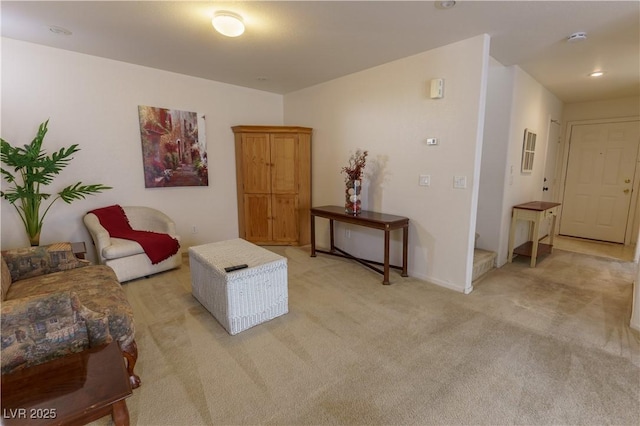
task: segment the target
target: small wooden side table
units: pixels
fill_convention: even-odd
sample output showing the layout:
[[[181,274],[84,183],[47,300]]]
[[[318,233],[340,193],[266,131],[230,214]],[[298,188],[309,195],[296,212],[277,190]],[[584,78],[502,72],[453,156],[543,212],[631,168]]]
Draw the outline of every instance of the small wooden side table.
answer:
[[[129,415],[125,400],[132,392],[123,357],[116,341],[107,345],[90,349],[8,374],[2,375],[1,383],[2,387],[2,424],[7,426],[18,425],[83,425],[110,414],[116,426],[129,426]]]
[[[84,242],[72,242],[71,244],[74,255],[79,259],[85,259],[86,251],[86,246]]]
[[[513,254],[517,254],[531,257],[530,266],[535,268],[538,255],[547,254],[552,252],[556,221],[560,203],[536,201],[526,203],[517,205],[513,207],[508,246],[508,262],[512,262]],[[526,220],[531,222],[529,229],[529,241],[521,245],[514,249],[514,245],[516,226],[518,220]],[[549,244],[545,244],[539,243],[539,229],[541,221],[552,216],[552,223],[549,234]]]

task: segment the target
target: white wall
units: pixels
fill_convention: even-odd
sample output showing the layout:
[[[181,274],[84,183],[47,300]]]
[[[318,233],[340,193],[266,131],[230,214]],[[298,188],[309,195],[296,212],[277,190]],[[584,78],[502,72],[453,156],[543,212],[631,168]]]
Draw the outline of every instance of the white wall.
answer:
[[[592,102],[571,103],[564,106],[563,117],[563,122],[597,119],[617,118],[626,117],[635,117],[640,116],[640,97],[632,97],[617,99]]]
[[[559,120],[562,116],[563,103],[529,75],[517,66],[512,66],[513,84],[510,115],[508,118],[509,126],[503,201],[500,222],[500,236],[497,254],[497,265],[502,266],[507,261],[508,239],[512,208],[515,205],[536,200],[541,200],[543,196],[544,177],[549,130],[551,124],[550,119]],[[532,173],[521,173],[522,146],[525,128],[537,133],[536,152]],[[528,222],[520,221],[517,226],[515,243],[516,247],[528,240]],[[551,179],[555,177],[546,176]]]
[[[477,231],[480,235],[477,246],[498,253],[496,264],[501,267],[506,262],[508,251],[508,238],[513,205],[529,201],[542,200],[543,196],[542,188],[544,183],[545,165],[548,160],[555,161],[556,144],[549,145],[548,137],[550,133],[550,119],[561,120],[563,103],[517,66],[506,67],[492,58],[490,67],[487,100],[487,109],[482,158],[482,165],[478,211]],[[521,173],[522,146],[525,127],[537,133],[536,153],[533,173]],[[525,242],[528,237],[528,224],[523,222],[518,224],[515,246]],[[554,176],[548,175],[547,179],[553,180]]]
[[[478,208],[476,232],[480,235],[477,241],[477,247],[498,253],[504,244],[502,231],[503,209],[505,192],[503,188],[508,184],[507,158],[510,142],[509,136],[515,74],[515,67],[506,67],[491,57],[487,90],[487,99],[481,169]]]
[[[46,218],[41,239],[42,244],[61,240],[84,241],[90,246],[90,237],[81,221],[84,213],[91,209],[116,203],[123,205],[144,205],[159,208],[173,218],[183,239],[183,248],[197,244],[238,237],[233,135],[230,126],[242,124],[283,124],[283,96],[211,81],[18,41],[2,38],[2,138],[14,145],[32,141],[39,124],[49,118],[49,130],[43,146],[50,152],[77,142],[82,150],[49,188],[53,193],[76,181],[107,184],[115,189],[68,205],[58,200]],[[209,172],[209,187],[144,188],[137,105],[146,105],[193,111],[205,114]],[[28,242],[18,215],[9,203],[2,199],[1,249],[26,246]],[[194,225],[198,233],[191,234]]]
[[[409,274],[460,291],[471,291],[471,272],[482,140],[489,43],[489,36],[480,36],[396,61],[289,94],[284,97],[284,123],[311,126],[314,130],[312,147],[313,161],[313,205],[344,205],[344,179],[340,172],[352,152],[359,148],[369,150],[370,156],[365,171],[363,208],[410,217]],[[355,255],[376,260],[382,260],[382,239],[380,232],[356,227],[351,228],[351,238],[346,240],[341,226],[337,233],[338,245]],[[428,82],[436,77],[445,79],[444,99],[429,99]],[[317,219],[318,245],[328,248],[328,226],[325,220]],[[392,261],[400,265],[401,237],[399,231],[392,242]],[[457,175],[467,177],[467,189],[453,189],[453,178]],[[431,175],[431,187],[418,187],[419,174]],[[441,142],[436,146],[426,146],[426,137],[437,137]]]

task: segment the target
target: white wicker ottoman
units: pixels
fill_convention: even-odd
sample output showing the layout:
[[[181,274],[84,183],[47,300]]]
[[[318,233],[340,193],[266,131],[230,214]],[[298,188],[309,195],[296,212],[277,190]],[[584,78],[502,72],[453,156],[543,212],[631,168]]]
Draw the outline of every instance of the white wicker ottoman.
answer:
[[[284,314],[288,313],[288,296],[287,259],[274,253],[241,239],[236,239],[190,247],[189,254],[192,283],[192,294],[218,321],[231,335],[235,334]],[[223,268],[245,263],[249,267],[228,273]]]

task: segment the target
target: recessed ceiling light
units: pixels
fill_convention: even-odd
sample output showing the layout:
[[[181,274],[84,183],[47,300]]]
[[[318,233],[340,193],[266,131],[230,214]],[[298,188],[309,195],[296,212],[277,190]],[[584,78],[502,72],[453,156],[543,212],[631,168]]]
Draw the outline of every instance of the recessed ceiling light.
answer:
[[[53,34],[60,35],[69,36],[73,33],[71,31],[65,28],[57,26],[49,26],[48,28],[50,32],[55,33]]]
[[[241,16],[235,13],[227,11],[217,11],[212,20],[212,24],[216,31],[228,37],[236,37],[242,35],[245,30],[244,22]]]
[[[567,37],[567,42],[573,43],[574,42],[583,41],[587,39],[587,33],[585,32],[576,32]]]
[[[588,75],[591,77],[600,77],[604,75],[604,72],[602,71],[595,71],[591,73]]]
[[[456,1],[450,0],[446,0],[448,1],[436,1],[435,3],[435,7],[439,9],[448,9],[452,8],[456,5]]]

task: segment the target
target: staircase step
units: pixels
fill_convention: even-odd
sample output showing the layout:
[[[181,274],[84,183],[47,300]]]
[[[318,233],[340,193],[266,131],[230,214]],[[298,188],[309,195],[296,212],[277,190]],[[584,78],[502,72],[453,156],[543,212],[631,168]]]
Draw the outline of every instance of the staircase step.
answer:
[[[477,248],[474,251],[474,259],[473,268],[472,281],[475,281],[482,277],[490,271],[495,268],[497,253]]]

